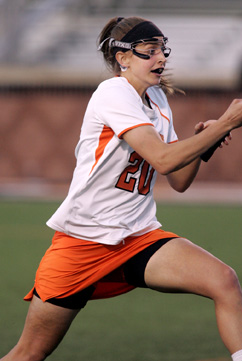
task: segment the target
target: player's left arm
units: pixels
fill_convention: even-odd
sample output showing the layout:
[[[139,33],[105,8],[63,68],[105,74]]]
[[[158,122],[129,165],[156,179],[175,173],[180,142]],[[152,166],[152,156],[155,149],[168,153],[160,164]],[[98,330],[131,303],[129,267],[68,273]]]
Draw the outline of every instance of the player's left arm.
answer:
[[[183,192],[187,190],[192,183],[196,176],[200,166],[201,160],[202,159],[198,158],[191,163],[181,169],[178,170],[171,173],[167,174],[167,179],[172,188],[178,192]]]
[[[167,178],[169,183],[173,189],[179,192],[183,192],[189,188],[196,176],[200,166],[201,162],[202,156],[201,156],[183,168],[171,173],[167,175]],[[201,132],[208,127],[213,123],[217,121],[215,120],[209,120],[205,122],[199,122],[195,127],[195,134],[197,134]],[[230,140],[232,139],[231,135],[229,132],[228,136],[223,139],[220,143],[218,141],[216,147],[223,147],[223,145],[228,145]],[[210,148],[207,152],[208,153],[210,152]],[[209,155],[211,156],[213,153]]]

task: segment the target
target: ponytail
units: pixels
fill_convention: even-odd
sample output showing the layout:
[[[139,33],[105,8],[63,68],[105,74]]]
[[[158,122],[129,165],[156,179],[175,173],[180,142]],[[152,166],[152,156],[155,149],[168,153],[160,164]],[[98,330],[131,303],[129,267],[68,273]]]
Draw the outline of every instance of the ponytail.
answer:
[[[118,69],[116,58],[112,56],[111,48],[109,46],[109,40],[114,29],[117,26],[119,17],[115,17],[110,20],[103,29],[99,36],[99,45],[98,50],[99,50],[103,53],[104,61],[105,61],[108,68],[112,71],[116,72]]]
[[[125,18],[121,17],[114,17],[107,23],[101,32],[99,36],[98,43],[98,48],[103,54],[104,60],[108,68],[112,71],[117,75],[121,74],[120,73],[120,68],[115,56],[110,46],[109,47],[109,42],[110,38],[114,38],[116,40],[121,40],[123,36],[124,36],[136,25],[141,22],[145,21],[145,19],[136,17]]]

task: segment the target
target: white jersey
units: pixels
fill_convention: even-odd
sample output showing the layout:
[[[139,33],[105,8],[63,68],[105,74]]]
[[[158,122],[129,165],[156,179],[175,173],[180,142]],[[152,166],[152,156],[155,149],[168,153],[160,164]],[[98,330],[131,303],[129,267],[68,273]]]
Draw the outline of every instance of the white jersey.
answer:
[[[113,245],[117,244],[129,236],[136,236],[144,234],[155,229],[160,228],[161,224],[156,220],[156,207],[153,197],[153,188],[156,176],[155,170],[143,159],[122,139],[122,135],[127,131],[133,128],[144,125],[154,126],[165,142],[169,143],[177,140],[177,136],[173,128],[172,114],[165,95],[159,87],[151,87],[147,91],[151,103],[152,109],[144,105],[140,96],[129,82],[123,77],[115,77],[101,83],[90,99],[83,122],[79,141],[75,151],[77,161],[69,191],[67,197],[47,223],[48,226],[56,230],[80,239]]]

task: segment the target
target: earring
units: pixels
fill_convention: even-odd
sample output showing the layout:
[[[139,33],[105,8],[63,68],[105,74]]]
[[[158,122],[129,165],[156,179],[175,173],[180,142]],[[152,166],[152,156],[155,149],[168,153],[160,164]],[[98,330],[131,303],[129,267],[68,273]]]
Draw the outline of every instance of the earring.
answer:
[[[120,64],[119,65],[122,72],[128,71],[127,70],[128,68],[123,66]]]

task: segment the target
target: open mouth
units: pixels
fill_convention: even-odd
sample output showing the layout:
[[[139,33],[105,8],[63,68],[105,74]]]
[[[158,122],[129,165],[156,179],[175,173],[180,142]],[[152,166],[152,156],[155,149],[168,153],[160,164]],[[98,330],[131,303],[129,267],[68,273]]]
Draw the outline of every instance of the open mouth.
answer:
[[[164,72],[164,68],[157,68],[157,69],[150,71],[153,73],[160,74],[158,75],[162,74],[163,70]]]

